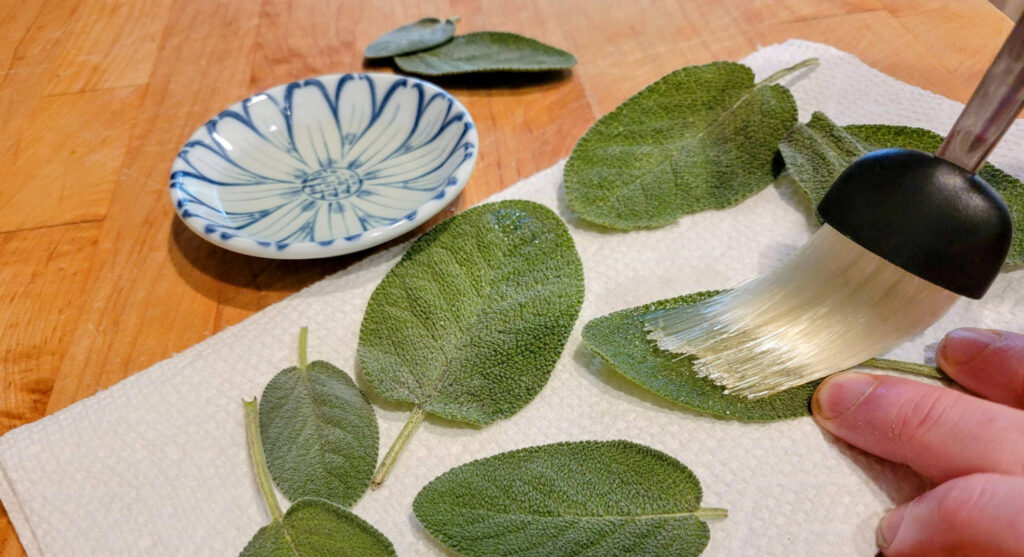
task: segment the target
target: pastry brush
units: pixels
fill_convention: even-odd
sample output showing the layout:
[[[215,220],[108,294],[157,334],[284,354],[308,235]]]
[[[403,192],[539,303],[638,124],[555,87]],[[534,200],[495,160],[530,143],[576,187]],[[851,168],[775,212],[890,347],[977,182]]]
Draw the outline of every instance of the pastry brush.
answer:
[[[849,368],[885,352],[921,332],[938,319],[962,296],[980,299],[997,276],[1009,250],[1012,233],[1011,215],[1001,198],[976,172],[1019,112],[1024,101],[1024,26],[1019,20],[936,155],[908,149],[885,149],[864,155],[840,174],[816,209],[825,223],[809,241],[774,271],[697,304],[649,313],[643,317],[649,336],[662,349],[692,358],[697,373],[724,387],[726,393],[758,398]]]

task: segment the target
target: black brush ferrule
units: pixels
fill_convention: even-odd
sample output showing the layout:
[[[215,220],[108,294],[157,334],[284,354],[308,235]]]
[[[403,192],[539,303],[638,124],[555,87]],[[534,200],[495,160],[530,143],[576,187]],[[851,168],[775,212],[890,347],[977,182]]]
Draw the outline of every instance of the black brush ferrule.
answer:
[[[915,275],[959,295],[977,299],[983,296],[997,276],[1006,258],[1012,238],[1012,223],[1009,211],[1002,199],[983,179],[953,163],[928,153],[907,149],[885,149],[867,154],[856,161],[839,176],[818,206],[818,212],[825,222],[864,248]]]

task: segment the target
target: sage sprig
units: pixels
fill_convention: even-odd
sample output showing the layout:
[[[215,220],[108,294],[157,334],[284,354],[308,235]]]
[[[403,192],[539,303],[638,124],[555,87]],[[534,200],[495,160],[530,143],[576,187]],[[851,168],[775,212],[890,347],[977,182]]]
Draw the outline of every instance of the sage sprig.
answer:
[[[286,512],[282,513],[271,483],[270,472],[267,468],[260,429],[259,405],[255,399],[251,401],[244,401],[246,430],[254,472],[271,518],[270,523],[259,529],[241,552],[241,557],[394,557],[396,553],[390,541],[371,525],[354,514],[335,504],[320,498],[304,498],[295,502]]]
[[[694,556],[701,554],[711,535],[705,520],[727,517],[726,509],[700,507],[703,492],[698,479],[684,464],[662,452],[630,441],[578,441],[523,448],[467,463],[447,471],[424,487],[413,502],[414,514],[429,533],[446,546],[467,557],[535,556],[554,557],[588,555],[645,556],[653,555]]]
[[[307,362],[307,330],[304,326],[299,333],[298,365],[281,370],[265,387],[259,404],[262,438],[273,480],[292,501],[305,497],[317,497],[348,507],[355,503],[367,489],[377,461],[379,442],[377,420],[373,409],[347,373],[325,361]]]
[[[545,385],[578,316],[583,298],[583,267],[564,222],[546,206],[526,201],[504,201],[476,206],[445,221],[417,239],[371,294],[360,330],[358,353],[361,370],[374,390],[386,399],[412,404],[410,416],[373,477],[373,487],[382,483],[408,440],[427,414],[481,426],[512,415],[530,401]]]

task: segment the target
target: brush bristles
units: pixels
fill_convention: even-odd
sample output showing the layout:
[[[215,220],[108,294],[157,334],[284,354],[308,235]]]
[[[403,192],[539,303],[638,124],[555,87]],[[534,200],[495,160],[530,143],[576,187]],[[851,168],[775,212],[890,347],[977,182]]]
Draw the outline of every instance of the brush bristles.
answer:
[[[700,303],[645,315],[645,327],[661,349],[698,358],[693,362],[698,373],[725,387],[725,392],[755,398],[766,396],[844,370],[885,352],[910,337],[918,334],[943,315],[960,297],[902,269],[863,248],[825,224],[808,243],[774,271]]]

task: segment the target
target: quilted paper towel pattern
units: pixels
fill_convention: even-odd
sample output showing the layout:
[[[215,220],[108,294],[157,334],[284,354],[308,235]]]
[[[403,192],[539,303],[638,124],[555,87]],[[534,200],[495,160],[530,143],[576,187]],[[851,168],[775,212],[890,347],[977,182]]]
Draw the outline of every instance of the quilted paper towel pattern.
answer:
[[[712,524],[712,539],[705,555],[865,556],[874,554],[873,527],[885,509],[927,487],[914,473],[835,442],[806,418],[767,424],[726,422],[683,411],[615,375],[581,346],[579,331],[587,320],[616,310],[696,290],[726,287],[772,268],[814,231],[806,213],[795,209],[785,187],[770,187],[733,209],[690,215],[662,229],[621,233],[597,229],[569,215],[560,186],[560,164],[499,193],[494,199],[524,198],[547,204],[568,221],[584,264],[587,291],[582,314],[548,386],[521,413],[481,430],[428,420],[413,439],[383,489],[367,494],[353,509],[392,539],[400,555],[445,555],[445,550],[418,527],[410,506],[418,489],[443,471],[464,462],[514,448],[571,439],[630,439],[666,451],[692,468],[705,486],[705,504],[729,508],[729,519]],[[359,325],[368,295],[405,248],[401,246],[373,255],[197,345],[57,414],[17,429],[0,438],[0,496],[29,555],[234,555],[267,519],[247,455],[240,400],[257,394],[276,371],[292,363],[295,336],[301,325],[310,325],[310,358],[326,359],[354,373]],[[886,76],[847,54],[824,45],[795,40],[759,50],[744,60],[760,77],[814,55],[822,60],[819,68],[786,80],[797,100],[803,122],[820,109],[841,124],[884,123],[921,126],[943,134],[953,123],[962,105]],[[923,335],[899,347],[889,355],[920,362],[946,330],[959,325],[1024,329],[1024,272],[1003,272],[985,301],[965,301]],[[1017,177],[1024,177],[1024,164],[1012,154],[1024,152],[1024,128],[1019,123],[1008,134],[991,160]],[[384,444],[393,439],[405,420],[407,409],[375,399]]]

